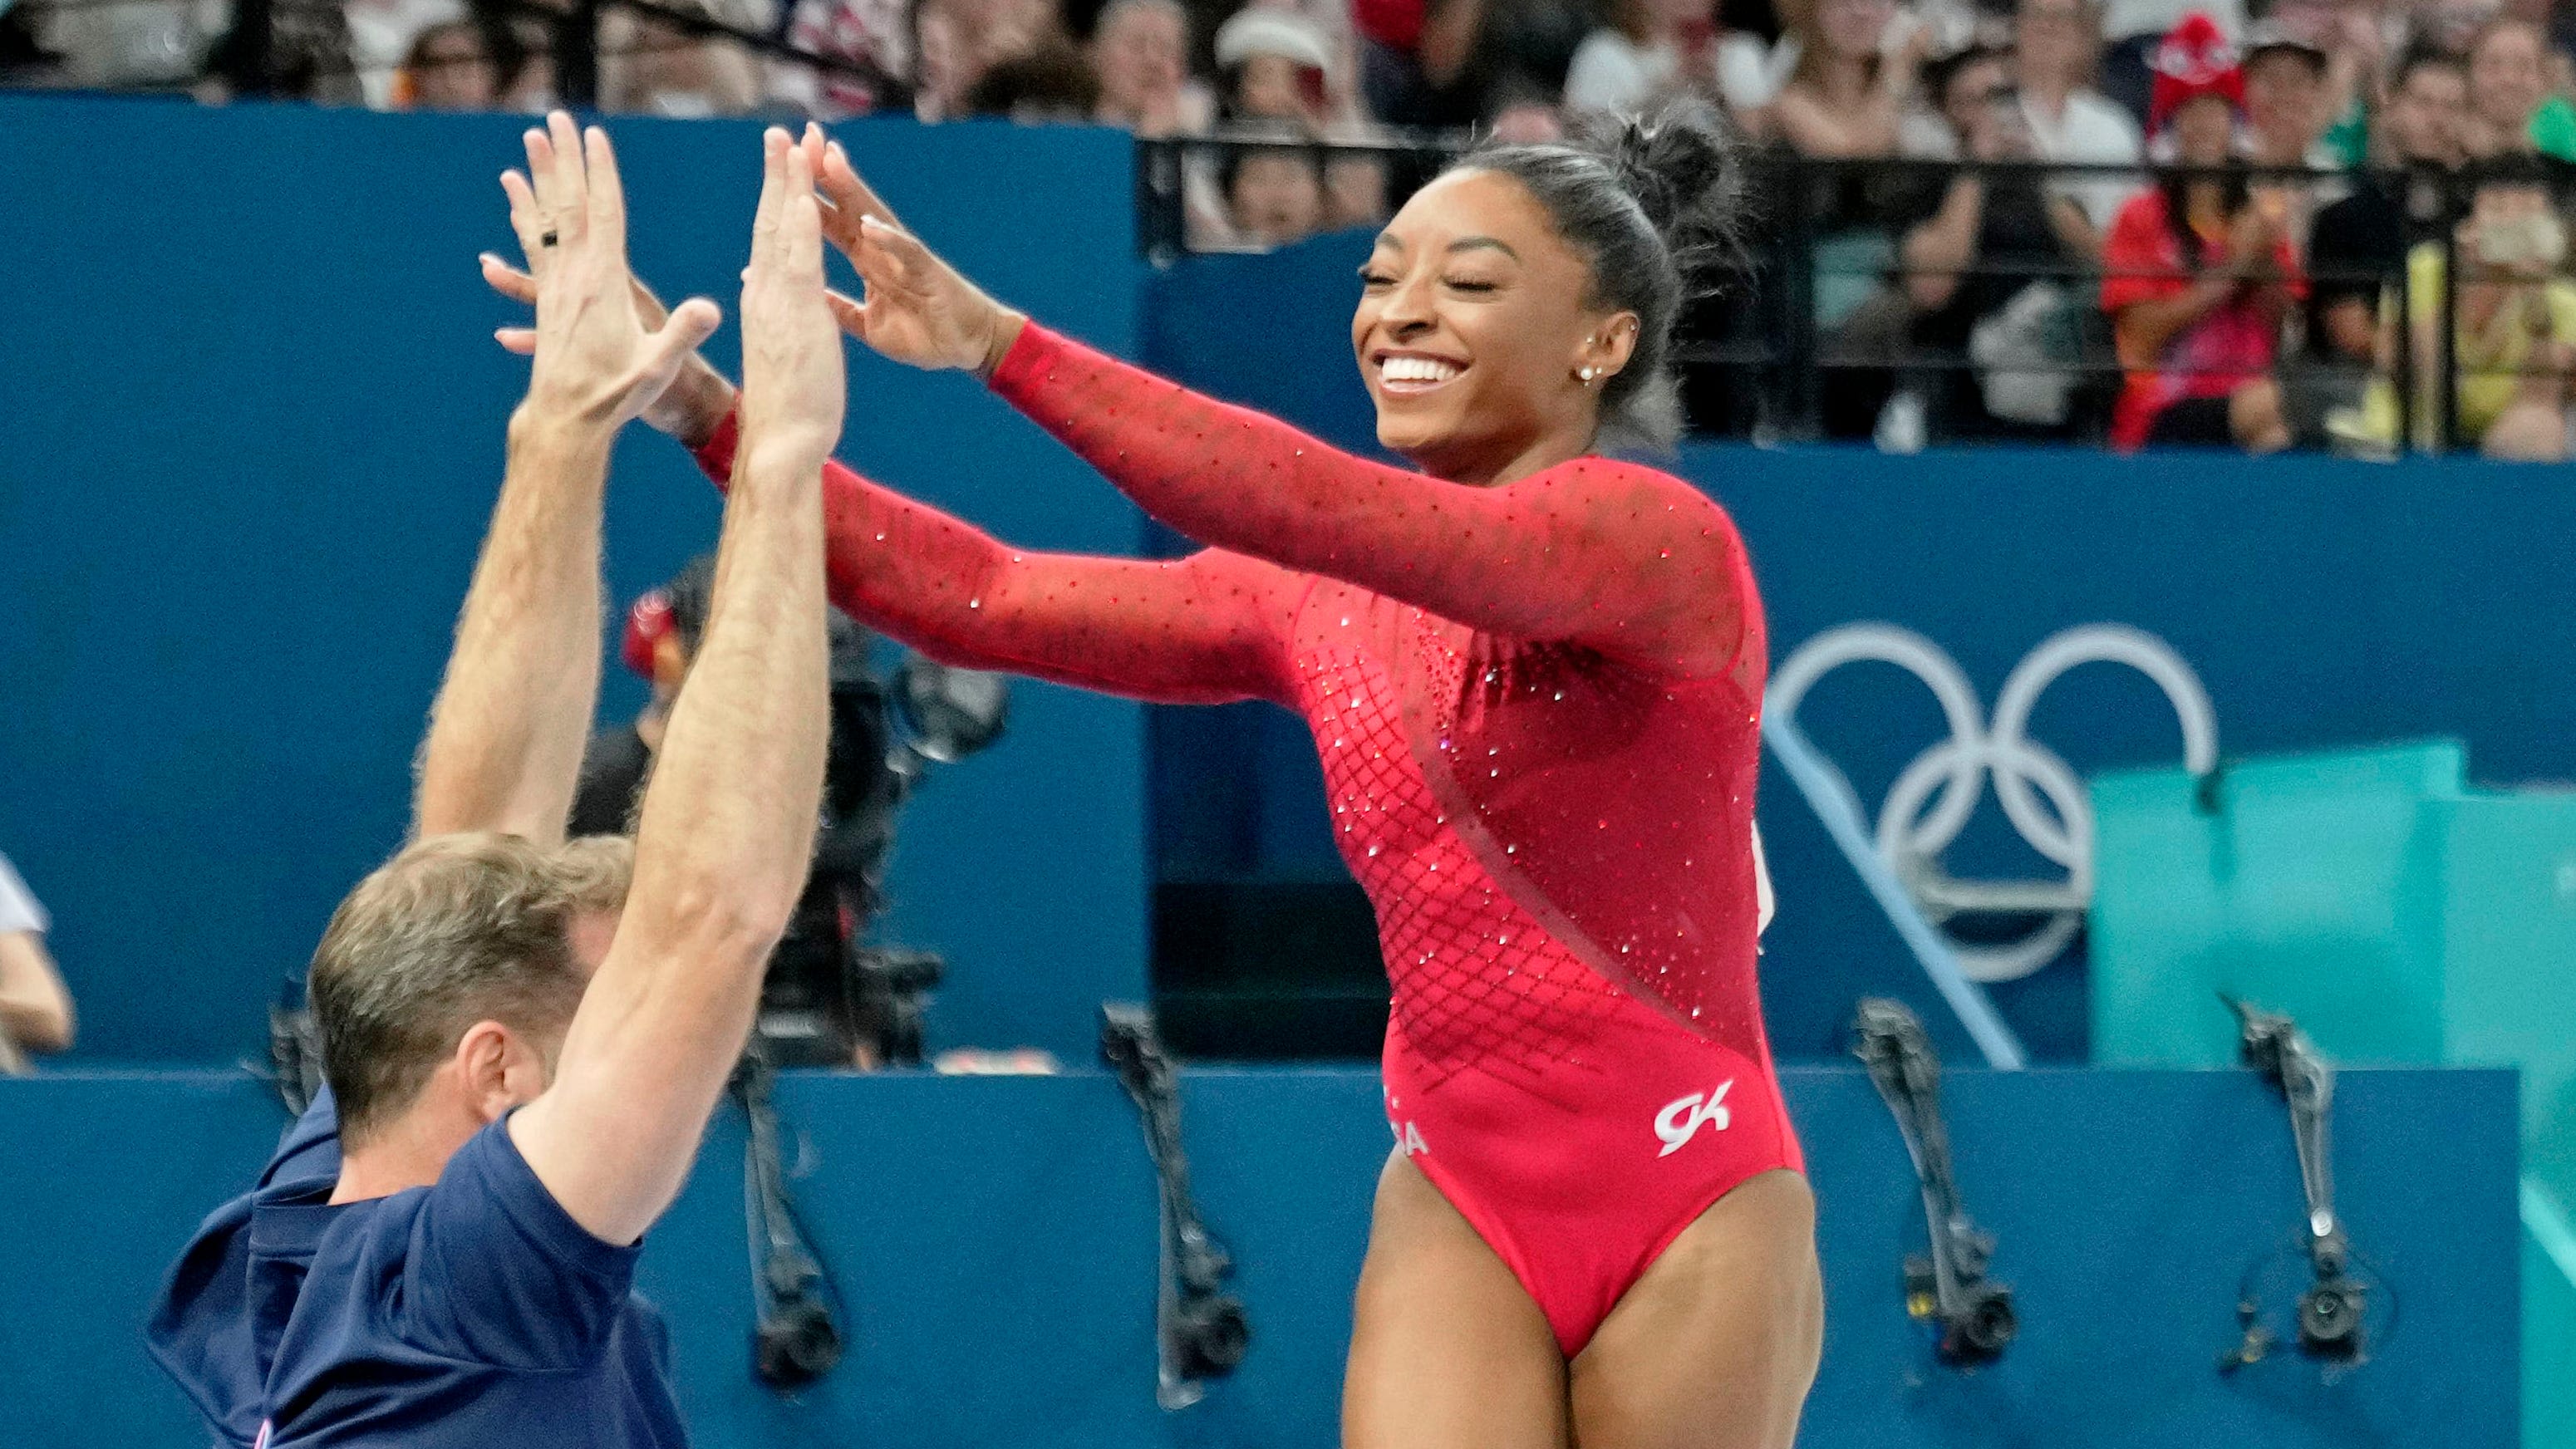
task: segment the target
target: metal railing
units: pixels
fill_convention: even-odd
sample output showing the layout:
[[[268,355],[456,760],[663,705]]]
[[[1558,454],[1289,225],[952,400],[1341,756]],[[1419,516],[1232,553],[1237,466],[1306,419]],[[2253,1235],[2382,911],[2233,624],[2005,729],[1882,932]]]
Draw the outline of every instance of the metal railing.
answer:
[[[2245,167],[2220,169],[1899,159],[1823,160],[1767,151],[1747,155],[1745,266],[1717,302],[1685,318],[1673,354],[1693,403],[1693,430],[1792,442],[1826,436],[1828,394],[1875,373],[1883,393],[1936,392],[1942,379],[1997,370],[1960,346],[1928,347],[1903,327],[1895,344],[1858,342],[1839,327],[1826,293],[1889,300],[1911,320],[1926,314],[1904,300],[1903,237],[1909,225],[1927,219],[1952,181],[1972,175],[1988,184],[1988,199],[2013,186],[2043,197],[2079,189],[2145,189],[2166,179],[2216,180],[2282,196],[2300,220],[2296,252],[2306,252],[2304,227],[2323,206],[2364,186],[2383,188],[2394,206],[2423,206],[2438,220],[2411,228],[2406,249],[2429,244],[2441,252],[2439,297],[2417,297],[2404,253],[2387,270],[2299,268],[2299,287],[2339,287],[2379,298],[2374,314],[2382,345],[2369,360],[2330,352],[2323,339],[2301,338],[2304,307],[2295,303],[2269,376],[2286,388],[2333,393],[2352,407],[2373,388],[2383,388],[2396,409],[2387,449],[2441,451],[2460,446],[2457,308],[2462,271],[2454,219],[2466,213],[2468,182],[2446,173]],[[1306,148],[1317,158],[1374,157],[1389,171],[1389,208],[1473,143],[1466,135],[1396,135],[1365,144],[1284,141],[1273,132],[1223,133],[1139,142],[1140,245],[1158,262],[1210,247],[1193,247],[1189,212],[1191,175],[1211,176],[1229,152]],[[2135,369],[2123,365],[2097,295],[2115,275],[2174,276],[2172,272],[2116,274],[2072,255],[2053,261],[1976,257],[1962,266],[1923,267],[1923,274],[2018,287],[2055,282],[2083,307],[2085,331],[2074,354],[2015,363],[2002,370],[2059,377],[2080,397],[2066,425],[2032,432],[2079,441],[2101,441],[2121,382]],[[2545,365],[2517,369],[2479,364],[2477,377],[2556,375]],[[2188,377],[2194,370],[2168,360],[2152,371]],[[2103,232],[2110,216],[2087,216]]]

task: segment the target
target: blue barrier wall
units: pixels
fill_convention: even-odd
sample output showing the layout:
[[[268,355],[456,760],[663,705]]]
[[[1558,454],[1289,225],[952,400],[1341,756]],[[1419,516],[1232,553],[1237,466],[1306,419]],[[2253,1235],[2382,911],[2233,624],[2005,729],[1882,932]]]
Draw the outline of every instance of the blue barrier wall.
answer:
[[[1836,1068],[1784,1074],[1817,1191],[1828,1298],[1825,1356],[1801,1441],[1818,1449],[2046,1445],[2053,1449],[2356,1449],[2356,1445],[2502,1449],[2515,1444],[2515,1090],[2510,1072],[2351,1071],[2338,1082],[2335,1147],[2339,1205],[2380,1292],[2370,1362],[2332,1376],[2288,1350],[2230,1379],[2212,1367],[2239,1335],[2234,1305],[2249,1286],[2282,1332],[2300,1281],[2298,1171],[2278,1098],[2246,1072],[1953,1072],[1944,1096],[1969,1209],[2001,1241],[1994,1271],[2015,1289],[2024,1333],[1999,1365],[1969,1376],[1942,1369],[1902,1308],[1899,1259],[1923,1238],[1920,1202],[1895,1128],[1861,1073]],[[1152,1403],[1153,1180],[1132,1112],[1108,1078],[788,1077],[779,1093],[801,1173],[796,1190],[854,1313],[852,1357],[799,1402],[777,1400],[748,1377],[749,1304],[738,1129],[725,1113],[683,1199],[650,1238],[642,1284],[672,1320],[684,1408],[705,1449],[801,1446],[1306,1449],[1332,1443],[1349,1302],[1386,1135],[1372,1072],[1193,1072],[1185,1084],[1188,1144],[1202,1207],[1236,1253],[1255,1344],[1239,1374],[1193,1411],[1165,1416]],[[264,1087],[234,1074],[0,1080],[0,1213],[13,1247],[0,1255],[0,1405],[12,1442],[180,1449],[204,1442],[182,1400],[143,1355],[137,1330],[168,1260],[215,1198],[250,1178],[283,1123]]]
[[[302,968],[332,904],[400,838],[411,757],[500,475],[503,422],[525,375],[488,337],[515,309],[484,291],[472,258],[510,241],[495,175],[521,155],[513,119],[0,97],[0,274],[12,278],[0,377],[12,442],[0,455],[0,842],[56,915],[56,948],[81,1002],[88,1058],[225,1060],[258,1048],[275,983]],[[1145,929],[1140,716],[1124,703],[1024,682],[1003,745],[935,778],[910,813],[892,880],[890,935],[947,953],[954,969],[933,1028],[948,1041],[1040,1044],[1088,1060],[1100,998],[1142,993]],[[996,291],[1113,350],[1133,346],[1135,294],[1130,146],[1111,133],[891,123],[844,130],[862,165],[909,220]],[[1136,515],[1087,470],[967,380],[899,368],[854,356],[845,458],[1029,544],[1127,551]],[[638,272],[668,292],[703,290],[732,309],[758,175],[750,124],[619,120]],[[608,529],[609,577],[620,604],[713,542],[717,500],[676,447],[636,429],[616,457]],[[603,714],[632,714],[642,687],[612,670]],[[714,349],[731,366],[730,326]]]
[[[2422,459],[2388,467],[2324,459],[2185,454],[2128,459],[2075,451],[1962,451],[1898,458],[1847,450],[1689,446],[1675,465],[1729,508],[1746,535],[1769,613],[1774,666],[1820,630],[1883,619],[1926,635],[1958,661],[1988,709],[2012,667],[2046,636],[2078,623],[2125,622],[2163,637],[2195,668],[2215,702],[2222,752],[2233,756],[2442,734],[2466,739],[2476,776],[2495,783],[2576,777],[2576,595],[2565,587],[2576,502],[2563,470]],[[1346,447],[1373,448],[1372,413],[1352,365],[1346,326],[1366,238],[1345,234],[1264,258],[1196,258],[1155,279],[1147,307],[1146,358],[1186,382],[1283,415]],[[1159,866],[1169,880],[1338,880],[1341,876],[1304,731],[1262,705],[1155,722]],[[1968,1046],[1802,801],[1777,770],[1766,770],[1760,813],[1781,908],[1766,941],[1765,1000],[1776,1049],[1790,1056],[1839,1055],[1857,996],[1896,993],[1916,1003],[1953,1052]],[[1871,813],[1903,765],[1948,735],[1931,696],[1893,668],[1869,665],[1822,682],[1802,715],[1810,735],[1849,772]],[[2178,726],[2156,687],[2126,670],[2085,668],[2045,694],[2030,735],[2079,769],[2179,760]],[[2081,957],[1995,990],[1999,1003],[2042,1057],[2081,1058],[2087,1041]],[[2019,841],[1989,801],[1949,863],[1959,873],[2063,878]],[[1230,773],[1232,795],[1206,794],[1194,782]]]

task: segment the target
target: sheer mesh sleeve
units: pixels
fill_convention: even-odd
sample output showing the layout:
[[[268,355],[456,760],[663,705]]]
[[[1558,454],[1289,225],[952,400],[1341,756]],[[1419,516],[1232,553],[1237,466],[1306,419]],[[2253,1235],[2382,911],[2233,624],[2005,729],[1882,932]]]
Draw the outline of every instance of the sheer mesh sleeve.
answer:
[[[956,666],[1013,672],[1158,703],[1206,703],[1290,697],[1284,644],[1289,616],[1308,581],[1255,559],[1214,549],[1169,562],[1016,551],[962,521],[868,481],[834,460],[824,474],[828,575],[833,602],[852,616],[936,660]],[[719,485],[729,480],[738,434],[730,416],[695,456]]]
[[[994,373],[994,391],[1076,451],[1155,517],[1199,542],[1349,582],[1481,630],[1524,639],[1580,643],[1630,661],[1692,674],[1716,674],[1735,665],[1747,639],[1739,538],[1721,509],[1686,483],[1654,470],[1596,458],[1580,458],[1506,485],[1476,489],[1356,458],[1252,410],[1221,405],[1030,323]]]

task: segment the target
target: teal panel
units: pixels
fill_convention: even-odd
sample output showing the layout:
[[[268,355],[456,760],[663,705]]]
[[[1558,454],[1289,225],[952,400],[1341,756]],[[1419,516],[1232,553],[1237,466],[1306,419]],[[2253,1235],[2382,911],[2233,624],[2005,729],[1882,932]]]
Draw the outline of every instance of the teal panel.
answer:
[[[2423,802],[2459,791],[2464,759],[2457,743],[2432,743],[2254,761],[2229,766],[2213,811],[2202,810],[2195,778],[2178,769],[2104,774],[2093,783],[2097,878],[2091,930],[2095,1059],[2121,1064],[2222,1065],[2234,1058],[2232,1022],[2216,995],[2226,991],[2293,1014],[2329,1054],[2346,1060],[2429,1061],[2440,1054],[2439,838],[2423,825]]]
[[[2525,1230],[2522,1253],[2522,1284],[2524,1323],[2523,1364],[2523,1444],[2526,1449],[2563,1449],[2576,1443],[2576,1235],[2558,1198],[2527,1178],[2522,1189],[2522,1214]]]
[[[2561,1202],[2576,1202],[2576,793],[2532,793],[2438,801],[2432,808],[2443,834],[2446,863],[2444,1046],[2439,1060],[2462,1065],[2518,1064],[2522,1082],[2524,1172],[2546,1184]]]

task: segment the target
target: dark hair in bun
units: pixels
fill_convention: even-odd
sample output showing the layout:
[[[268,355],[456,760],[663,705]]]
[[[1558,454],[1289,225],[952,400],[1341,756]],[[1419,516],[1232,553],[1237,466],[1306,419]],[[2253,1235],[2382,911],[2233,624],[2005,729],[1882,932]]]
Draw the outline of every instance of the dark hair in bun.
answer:
[[[1681,415],[1667,360],[1672,329],[1684,305],[1722,282],[1740,263],[1741,178],[1734,147],[1716,113],[1704,104],[1683,101],[1646,116],[1584,116],[1565,143],[1480,146],[1452,166],[1514,177],[1548,211],[1560,235],[1591,261],[1593,306],[1635,312],[1641,323],[1630,362],[1602,386],[1603,424],[1665,447],[1679,437]]]

